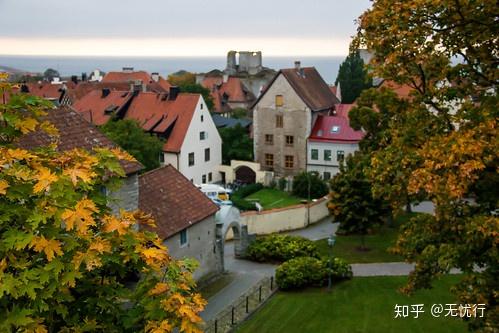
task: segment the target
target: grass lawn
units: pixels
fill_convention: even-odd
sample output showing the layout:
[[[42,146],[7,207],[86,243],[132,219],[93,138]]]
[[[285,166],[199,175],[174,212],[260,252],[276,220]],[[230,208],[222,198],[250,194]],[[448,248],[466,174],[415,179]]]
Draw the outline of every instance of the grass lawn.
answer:
[[[403,261],[402,257],[388,252],[387,249],[395,245],[398,233],[398,226],[406,221],[416,213],[400,215],[396,220],[393,228],[383,227],[377,230],[375,234],[365,236],[365,245],[371,250],[367,251],[359,251],[358,248],[361,243],[361,237],[357,235],[340,235],[336,237],[336,242],[332,250],[333,256],[342,258],[351,263],[364,263],[387,262],[398,262]],[[329,255],[329,249],[327,243],[327,239],[323,239],[316,242],[321,254],[327,256]]]
[[[250,195],[244,199],[251,201],[256,200],[263,206],[264,210],[276,208],[280,208],[300,204],[301,199],[291,195],[287,192],[276,189],[265,188],[261,190]]]
[[[433,332],[450,333],[467,332],[467,325],[458,319],[448,317],[434,318],[430,313],[431,304],[457,303],[449,291],[449,287],[457,281],[458,277],[454,276],[447,276],[436,282],[433,290],[422,290],[410,297],[400,293],[396,290],[407,281],[407,277],[375,277],[357,278],[337,284],[329,293],[326,288],[322,289],[309,289],[299,292],[279,292],[238,329],[237,332],[253,332],[320,333],[324,332],[345,333],[400,333],[404,332],[419,333]],[[420,314],[418,319],[411,317],[394,319],[394,309],[396,304],[403,305],[424,304],[424,313]]]

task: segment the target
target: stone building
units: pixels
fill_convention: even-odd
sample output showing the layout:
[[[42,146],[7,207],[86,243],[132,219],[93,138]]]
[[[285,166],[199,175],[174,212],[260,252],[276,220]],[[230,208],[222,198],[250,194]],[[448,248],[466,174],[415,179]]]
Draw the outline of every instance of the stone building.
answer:
[[[294,68],[280,70],[275,76],[258,98],[253,107],[254,147],[255,161],[261,163],[263,170],[274,171],[277,176],[292,176],[306,169],[307,161],[307,141],[316,118],[320,115],[328,115],[339,101],[314,67],[302,68],[300,62],[296,62]]]
[[[217,245],[217,231],[216,214],[219,208],[193,184],[173,167],[169,165],[147,172],[139,177],[139,199],[139,208],[143,211],[152,215],[158,227],[151,230],[158,234],[168,248],[170,254],[177,259],[194,258],[200,263],[193,275],[196,280],[206,279],[223,271],[222,251]]]

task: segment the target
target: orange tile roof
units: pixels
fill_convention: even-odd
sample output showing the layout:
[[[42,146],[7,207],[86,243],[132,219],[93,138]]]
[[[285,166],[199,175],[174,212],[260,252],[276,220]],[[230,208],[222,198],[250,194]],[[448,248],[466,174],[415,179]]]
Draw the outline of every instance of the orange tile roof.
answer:
[[[138,80],[140,80],[145,83],[149,83],[152,79],[150,74],[144,71],[136,71],[132,72],[108,72],[103,78],[101,82],[105,83],[112,82],[128,82]]]
[[[52,84],[49,82],[40,82],[38,83],[27,83],[26,85],[29,90],[29,94],[37,96],[42,98],[49,99],[59,99],[62,95],[63,90],[64,86],[63,84]]]
[[[93,90],[75,102],[72,106],[78,112],[88,121],[96,125],[103,125],[115,114],[121,110],[132,97],[133,93],[126,91],[109,91],[109,95],[105,96],[103,94],[103,89],[99,90]]]
[[[234,77],[228,77],[227,81],[223,83],[223,77],[217,76],[213,77],[206,77],[201,83],[202,86],[210,90],[212,96],[214,100],[215,108],[214,112],[225,112],[223,103],[222,102],[224,94],[227,96],[227,102],[251,103],[255,100],[255,96],[245,87],[240,78]]]
[[[164,135],[173,125],[171,132],[168,136],[165,144],[163,150],[169,152],[180,152],[182,145],[193,115],[200,97],[199,94],[180,93],[175,100],[169,100],[167,94],[159,94],[148,92],[142,92],[132,99],[124,118],[137,120],[146,131],[151,131],[160,135]]]
[[[140,210],[152,215],[156,222],[157,228],[144,227],[147,229],[154,231],[164,240],[187,228],[195,224],[200,222],[213,215],[218,211],[218,207],[193,184],[171,165],[166,166],[156,169],[139,176],[139,206]]]
[[[401,85],[393,81],[388,80],[384,80],[379,87],[382,88],[386,88],[391,90],[395,92],[399,98],[404,99],[409,99],[411,98],[411,94],[415,89],[406,84]]]

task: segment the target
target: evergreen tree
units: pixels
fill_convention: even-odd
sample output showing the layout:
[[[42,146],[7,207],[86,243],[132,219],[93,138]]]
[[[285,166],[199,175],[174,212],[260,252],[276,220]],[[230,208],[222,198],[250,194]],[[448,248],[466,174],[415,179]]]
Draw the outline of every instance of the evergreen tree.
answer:
[[[364,63],[358,51],[348,55],[344,62],[340,66],[335,85],[340,84],[342,98],[342,103],[348,104],[353,103],[363,90],[372,86],[370,78],[368,81],[367,71],[364,67]]]

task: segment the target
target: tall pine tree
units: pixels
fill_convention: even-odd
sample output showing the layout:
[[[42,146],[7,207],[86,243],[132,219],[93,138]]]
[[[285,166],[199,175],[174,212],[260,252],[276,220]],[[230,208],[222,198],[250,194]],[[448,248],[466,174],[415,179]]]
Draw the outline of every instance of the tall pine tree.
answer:
[[[342,99],[342,103],[348,104],[353,103],[363,90],[372,87],[371,79],[368,79],[367,71],[364,67],[364,63],[358,51],[348,55],[344,62],[340,66],[338,74],[335,83],[336,87],[340,83]]]

